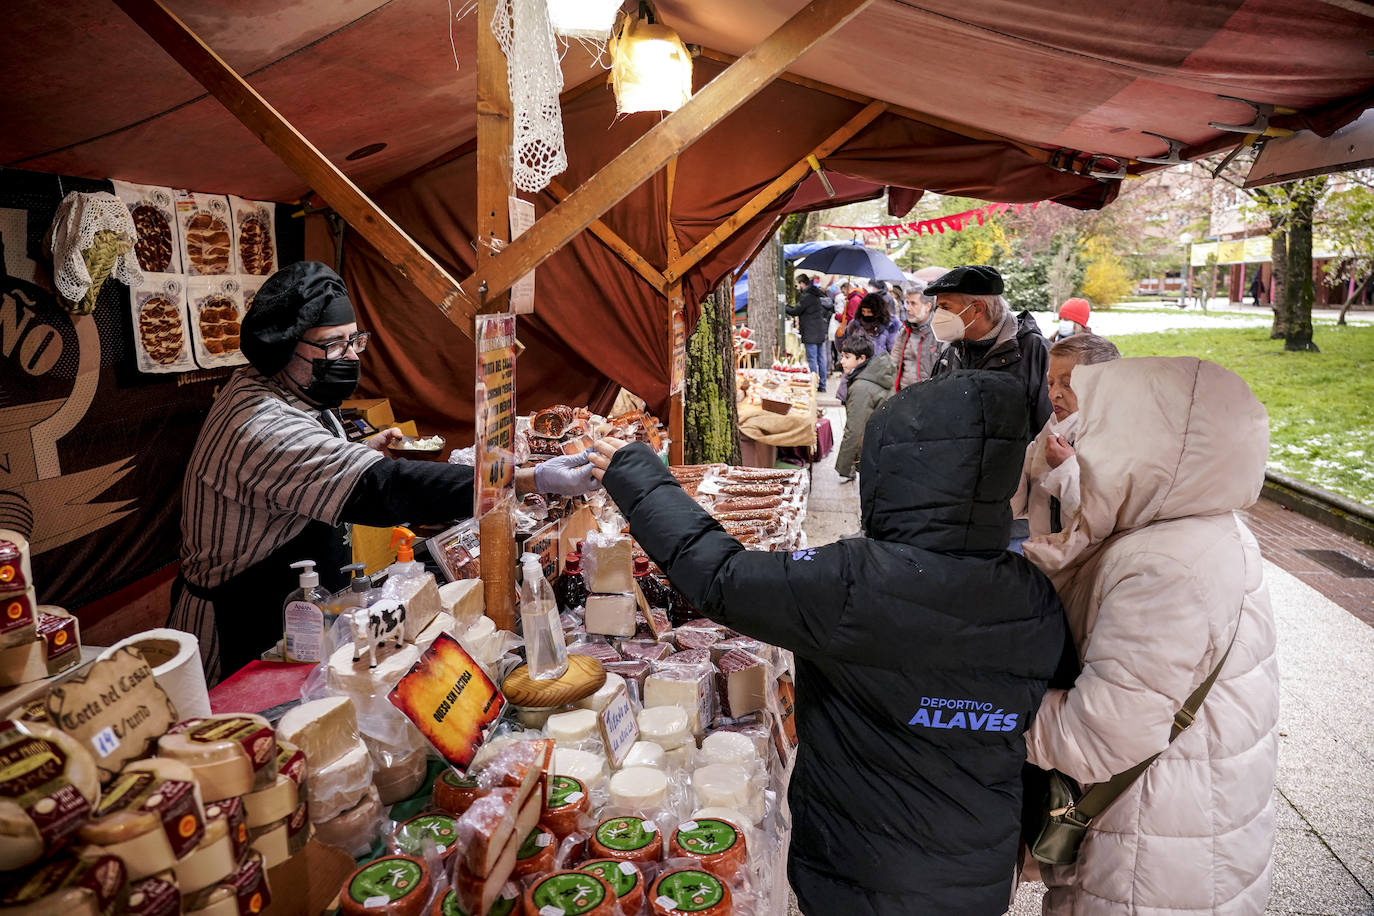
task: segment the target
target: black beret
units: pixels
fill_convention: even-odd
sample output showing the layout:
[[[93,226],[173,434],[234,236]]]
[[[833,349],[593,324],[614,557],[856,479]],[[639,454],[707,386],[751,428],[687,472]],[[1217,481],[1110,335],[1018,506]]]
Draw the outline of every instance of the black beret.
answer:
[[[241,350],[252,366],[265,375],[271,376],[285,368],[301,335],[310,328],[348,324],[357,320],[341,277],[321,262],[305,261],[292,264],[278,271],[266,280],[257,293],[241,325]]]
[[[953,268],[924,289],[924,295],[930,297],[942,294],[992,295],[1001,295],[1004,291],[1004,281],[997,269],[983,265],[972,265]]]

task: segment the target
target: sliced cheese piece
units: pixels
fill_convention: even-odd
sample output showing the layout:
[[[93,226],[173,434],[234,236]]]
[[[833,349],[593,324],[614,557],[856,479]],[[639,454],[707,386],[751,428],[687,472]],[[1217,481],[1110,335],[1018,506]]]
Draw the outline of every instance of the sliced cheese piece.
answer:
[[[440,603],[443,610],[451,615],[460,626],[470,626],[483,616],[485,610],[483,585],[481,579],[466,579],[448,583],[439,587]]]
[[[459,837],[468,870],[478,877],[499,879],[503,884],[502,868],[507,878],[513,868],[518,847],[537,822],[544,803],[542,793],[532,793],[522,806],[518,803],[519,788],[497,788],[474,803],[458,820]]]
[[[112,856],[81,858],[62,856],[50,860],[25,874],[21,880],[6,881],[0,889],[0,910],[7,916],[107,916],[115,907],[124,890],[127,877],[125,865],[119,858]]]
[[[563,747],[554,749],[552,772],[558,775],[570,776],[579,780],[591,790],[599,789],[606,783],[607,763],[601,755],[579,749]]]
[[[304,703],[288,711],[279,722],[277,730],[278,737],[301,749],[312,772],[321,769],[353,750],[358,741],[359,733],[355,708],[349,696],[333,696]]]
[[[574,744],[588,740],[597,734],[597,713],[589,709],[578,709],[552,715],[548,718],[546,725],[546,733],[557,742]]]
[[[204,819],[196,797],[194,781],[164,780],[148,770],[133,770],[120,773],[106,789],[90,820],[80,828],[79,838],[102,854],[117,855],[126,863],[131,881],[173,868],[179,859],[191,853],[205,834]]]
[[[422,573],[421,575],[389,580],[384,589],[387,596],[402,603],[406,610],[403,635],[406,642],[415,643],[422,632],[444,609],[436,581],[432,574]]]
[[[591,695],[576,702],[579,708],[596,712],[601,712],[621,688],[625,688],[626,683],[623,677],[614,673],[607,673],[604,685]]]
[[[644,701],[646,708],[670,706],[677,706],[687,711],[689,720],[688,731],[699,735],[712,720],[713,684],[712,670],[708,664],[699,668],[686,666],[667,666],[649,675],[645,682]]]
[[[767,707],[768,689],[771,678],[769,667],[760,657],[742,650],[734,649],[721,656],[718,663],[719,675],[719,693],[723,715],[729,718],[739,718]]]
[[[642,739],[654,742],[666,750],[672,750],[692,741],[691,722],[687,709],[674,705],[645,707],[637,717]]]
[[[315,837],[321,842],[343,849],[356,858],[367,855],[381,830],[383,810],[376,788],[370,785],[361,802],[328,821],[315,822]]]
[[[587,633],[621,637],[629,637],[634,635],[637,627],[636,602],[633,594],[593,594],[588,596],[585,607],[585,629]]]
[[[158,741],[158,756],[175,758],[192,767],[206,802],[247,794],[272,785],[276,775],[276,735],[265,718],[251,714],[232,714],[187,720],[177,724]]]
[[[372,763],[366,747],[361,740],[355,739],[352,748],[338,758],[321,768],[312,767],[306,783],[307,791],[306,795],[311,819],[315,823],[330,820],[357,804],[372,786]]]
[[[426,649],[442,634],[454,635],[455,620],[449,613],[441,611],[420,633],[415,640],[416,646],[422,651]]]
[[[609,787],[611,804],[640,812],[652,812],[664,808],[667,796],[668,782],[666,774],[660,770],[649,767],[630,767],[621,770],[611,777]]]
[[[595,593],[631,593],[635,587],[633,575],[633,547],[630,537],[616,536],[607,543],[594,543],[592,538],[583,542],[583,572],[589,591]]]
[[[181,893],[185,895],[192,894],[221,881],[234,873],[236,866],[235,848],[229,823],[222,816],[207,819],[203,839],[191,853],[175,863],[173,868]]]
[[[9,764],[0,769],[0,870],[13,870],[37,861],[45,852],[58,848],[74,835],[99,799],[99,780],[95,761],[87,749],[65,733],[47,724],[4,720],[0,724],[0,761],[23,761],[22,765]],[[31,811],[46,813],[47,817],[33,818]]]

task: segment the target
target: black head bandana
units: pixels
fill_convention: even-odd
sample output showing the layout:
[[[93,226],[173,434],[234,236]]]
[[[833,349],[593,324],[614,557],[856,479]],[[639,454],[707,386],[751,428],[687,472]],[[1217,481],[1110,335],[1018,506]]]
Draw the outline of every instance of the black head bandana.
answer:
[[[244,355],[258,371],[267,376],[275,375],[287,365],[301,336],[311,328],[349,324],[357,320],[342,279],[331,269],[320,262],[306,261],[292,264],[276,272],[263,283],[243,321],[241,344]]]

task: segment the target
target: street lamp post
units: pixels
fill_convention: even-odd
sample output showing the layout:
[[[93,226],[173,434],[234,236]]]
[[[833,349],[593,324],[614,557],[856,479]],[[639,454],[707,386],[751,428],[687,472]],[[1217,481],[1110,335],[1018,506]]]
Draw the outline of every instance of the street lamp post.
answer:
[[[1192,289],[1193,275],[1191,260],[1191,244],[1193,240],[1192,233],[1184,232],[1178,237],[1183,247],[1184,257],[1184,265],[1186,269],[1186,278],[1183,282],[1183,287],[1180,291],[1179,308],[1186,309],[1188,305],[1188,299]],[[1183,274],[1181,271],[1181,279]]]

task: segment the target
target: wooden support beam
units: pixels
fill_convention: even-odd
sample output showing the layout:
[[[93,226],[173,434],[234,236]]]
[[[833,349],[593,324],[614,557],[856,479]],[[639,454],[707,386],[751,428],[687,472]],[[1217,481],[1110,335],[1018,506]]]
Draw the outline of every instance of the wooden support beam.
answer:
[[[678,377],[682,370],[676,357],[676,326],[679,320],[685,320],[685,315],[680,315],[685,308],[681,281],[676,281],[667,285],[664,292],[667,300],[667,338],[670,369],[669,438],[669,465],[681,465],[684,460],[685,416],[685,378]],[[682,255],[671,219],[677,172],[678,159],[675,155],[666,165],[664,212],[665,246],[670,263]]]
[[[539,265],[592,222],[653,175],[679,153],[764,88],[801,55],[855,17],[874,0],[813,0],[763,41],[701,89],[677,111],[673,111],[556,206],[497,257],[481,264],[467,286],[489,297],[509,289],[514,282]]]
[[[760,191],[734,214],[725,220],[681,257],[672,259],[664,273],[666,279],[676,281],[736,232],[804,178],[811,168],[806,155]],[[888,107],[883,102],[871,101],[858,113],[808,153],[820,160],[831,154],[879,116]]]
[[[597,218],[589,226],[590,231],[613,251],[629,266],[637,272],[661,294],[665,294],[666,281],[661,273],[621,237],[601,220]],[[547,191],[560,202],[569,196],[569,192],[556,180],[550,180]]]
[[[477,305],[451,276],[257,92],[159,0],[113,0],[117,5],[323,199],[407,278],[461,330],[471,337],[471,318]]]
[[[512,122],[506,59],[490,27],[498,0],[479,0],[477,15],[477,260],[479,267],[510,239],[509,200],[513,193],[512,158]],[[509,498],[479,520],[485,612],[501,630],[517,630],[513,501]],[[510,312],[509,288],[483,297],[479,308],[484,312]],[[515,395],[511,399],[510,428],[514,431]]]
[[[665,242],[669,265],[681,256],[680,246],[672,222],[672,207],[674,199],[678,159],[675,155],[668,163],[665,170],[665,195],[664,210]]]

